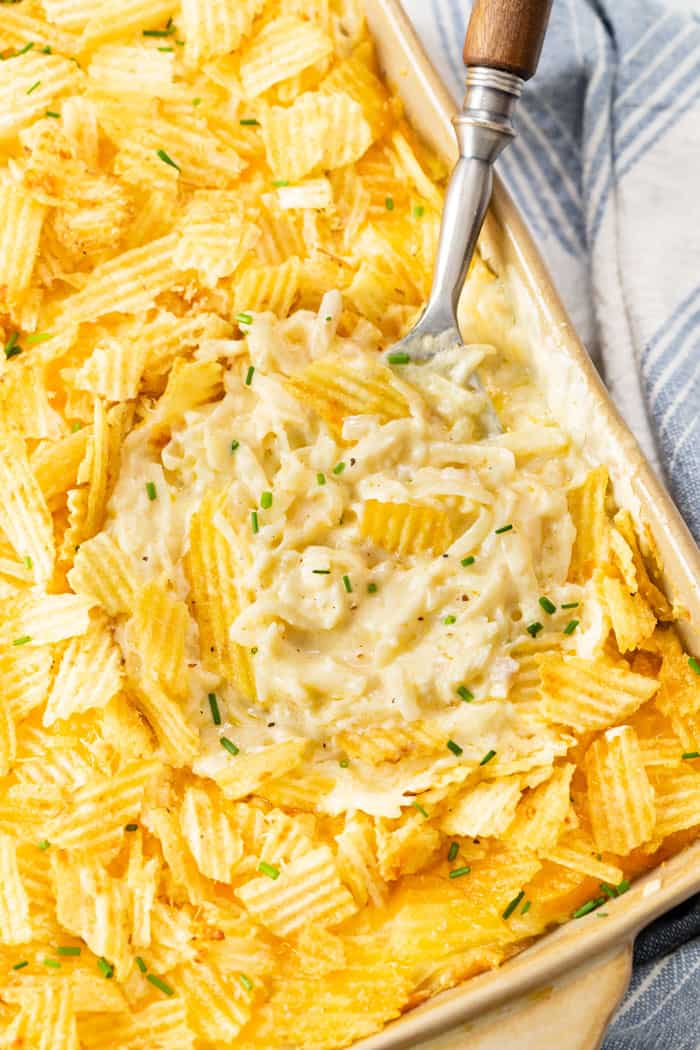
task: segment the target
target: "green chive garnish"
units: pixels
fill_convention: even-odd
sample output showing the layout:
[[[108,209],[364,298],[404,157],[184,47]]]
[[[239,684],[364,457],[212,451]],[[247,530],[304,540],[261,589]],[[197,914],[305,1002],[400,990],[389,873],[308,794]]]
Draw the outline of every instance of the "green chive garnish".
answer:
[[[688,658],[688,665],[695,674],[700,676],[700,660],[692,656]]]
[[[50,968],[57,969],[61,968],[61,964],[59,960],[48,958],[48,957],[43,959],[43,964]]]
[[[342,578],[343,583],[346,593],[352,593],[352,586],[350,578],[346,573]]]
[[[551,615],[556,612],[556,606],[550,599],[545,596],[539,598],[539,604],[545,612]]]
[[[283,179],[273,180],[272,185],[277,188],[281,188],[284,187],[289,186],[289,180]]]
[[[24,45],[21,49],[17,51],[14,57],[18,57],[28,52],[34,48],[34,42],[29,42]]]
[[[454,741],[450,739],[447,743],[447,748],[455,755],[460,757],[463,753],[463,748]]]
[[[149,501],[154,501],[157,497],[157,492],[155,482],[150,481],[145,484],[146,491]]]
[[[385,206],[388,211],[394,211],[394,199],[390,196],[385,197]]]
[[[575,602],[563,603],[561,606],[562,609],[570,609],[578,607],[580,603],[577,601],[573,601]]]
[[[272,492],[264,491],[261,496],[260,505],[262,509],[268,509],[272,506],[273,500]]]
[[[33,562],[31,556],[25,556],[24,561],[25,567],[30,571],[33,567]]]
[[[624,879],[617,885],[616,889],[618,896],[623,894],[629,890],[631,885],[629,879]]]
[[[489,750],[479,763],[480,766],[483,766],[489,763],[496,755],[496,750]]]
[[[254,118],[246,118],[238,120],[241,126],[259,126],[259,121]]]
[[[239,973],[238,978],[240,983],[246,991],[252,991],[253,987],[253,983],[248,976],[243,973]]]
[[[22,646],[32,641],[31,636],[25,635],[17,638],[12,641],[13,646]]]
[[[474,698],[473,694],[466,686],[462,685],[457,688],[456,692],[464,702],[471,702]]]
[[[523,899],[525,895],[524,891],[522,889],[516,897],[511,900],[502,914],[502,917],[506,920],[510,917]]]
[[[238,755],[240,750],[235,743],[227,737],[223,736],[220,739],[220,743],[223,748],[229,753],[234,756]]]
[[[236,451],[240,446],[240,445],[239,441],[234,439],[235,440],[232,440],[230,445],[230,449],[232,453]]]
[[[49,118],[60,119],[60,113],[50,110],[45,110],[45,117]]]
[[[252,314],[245,312],[241,312],[236,314],[234,318],[239,324],[244,325],[251,325],[253,321],[253,317]]]
[[[137,823],[129,823],[125,825],[125,830],[130,833],[138,830],[139,826]]]
[[[378,588],[376,583],[371,582],[367,584],[367,591],[369,594],[373,594],[377,593]]]
[[[527,626],[526,630],[533,638],[537,636],[537,634],[543,630],[543,625],[539,622],[535,622]]]
[[[512,524],[508,524],[495,530],[495,534],[499,535],[510,531],[514,528]]]
[[[153,974],[148,973],[145,978],[164,994],[169,997],[175,994],[174,990],[167,982]]]
[[[447,614],[443,619],[443,624],[448,625],[453,625],[456,621],[456,617],[452,614]]]
[[[461,566],[466,567],[471,566],[475,561],[475,556],[467,556],[461,560]]]
[[[683,760],[692,760],[700,758],[700,752],[696,751],[691,752],[686,752],[681,755]]]
[[[169,156],[165,150],[161,148],[156,151],[156,153],[160,160],[167,165],[173,168],[179,172],[181,171],[180,166]]]
[[[28,95],[32,94],[40,85],[42,81],[39,80],[37,81],[31,85],[29,89],[27,89],[26,94]]]
[[[255,367],[251,365],[247,370],[245,380],[245,385],[250,387],[255,371]]]
[[[40,841],[37,845],[40,850],[43,851],[47,850],[50,846],[50,842],[46,839]]]
[[[261,860],[258,866],[258,871],[272,879],[275,880],[279,877],[280,871],[277,867]]]
[[[22,352],[22,348],[18,345],[19,333],[15,331],[12,334],[5,345],[4,350],[5,355],[8,360]]]
[[[410,362],[410,355],[405,352],[396,352],[388,354],[387,359],[388,363],[398,365],[406,364]]]
[[[257,511],[253,510],[251,514],[251,524],[252,532],[256,535],[259,531],[259,525]]]
[[[145,962],[142,957],[138,956],[135,959],[136,964],[142,973],[146,973],[148,968]]]
[[[168,22],[165,29],[150,29],[142,31],[142,35],[146,37],[167,37],[175,33],[175,27],[171,18]]]
[[[427,819],[429,815],[427,811],[418,801],[414,800],[412,804],[413,806],[423,817]]]
[[[28,345],[33,345],[43,343],[50,340],[53,336],[53,333],[49,332],[40,332],[38,333],[34,333],[26,336],[25,341]]]
[[[342,474],[345,468],[345,462],[341,461],[334,466],[332,471],[334,475],[338,475]]]
[[[79,421],[77,421],[72,424],[71,429],[71,433],[75,433],[82,429],[83,425],[83,423]]]
[[[347,758],[339,760],[339,764],[341,768],[348,768],[350,763],[348,759]]]
[[[450,863],[454,861],[458,855],[459,849],[459,845],[455,840],[450,845],[448,853],[447,858]]]
[[[458,878],[463,876],[469,874],[471,870],[470,866],[464,866],[454,869],[449,872],[449,878],[452,879]]]
[[[577,909],[572,914],[572,919],[578,919],[588,914],[605,903],[607,897],[603,896],[591,900],[586,903]]]
[[[196,107],[200,106],[202,102],[202,97],[198,97],[193,99],[192,104],[195,108]]]
[[[572,619],[566,626],[563,633],[566,635],[571,635],[579,624],[580,620]]]
[[[114,968],[103,956],[97,959],[97,967],[106,979],[112,979],[114,972]]]
[[[28,966],[29,964],[28,960],[23,960],[13,965],[12,970],[20,970]]]
[[[424,213],[425,213],[425,209],[423,205],[416,205],[413,209],[413,213],[414,217],[419,218],[423,217]]]
[[[162,46],[157,48],[158,52],[171,53],[175,50],[173,47]]]
[[[213,722],[216,726],[221,725],[221,715],[216,694],[213,692],[208,693],[208,700],[211,712]]]
[[[324,473],[320,472],[316,474],[317,485],[326,485],[326,478]]]
[[[58,946],[56,949],[56,953],[60,956],[80,956],[81,952],[81,948],[78,946]]]
[[[530,900],[526,900],[521,910],[521,915],[525,915],[530,909],[532,905],[532,903]]]
[[[328,569],[316,569],[312,570],[312,574],[326,575],[330,574],[332,570]]]

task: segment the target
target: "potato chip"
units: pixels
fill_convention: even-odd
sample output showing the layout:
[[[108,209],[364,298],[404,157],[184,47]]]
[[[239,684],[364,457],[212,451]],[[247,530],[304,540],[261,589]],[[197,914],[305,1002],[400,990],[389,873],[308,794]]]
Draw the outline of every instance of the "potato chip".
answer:
[[[268,23],[243,52],[240,59],[240,75],[244,93],[249,97],[260,95],[275,84],[295,76],[310,66],[328,58],[332,51],[332,42],[320,28],[308,21],[290,16],[282,17]]]
[[[383,84],[373,72],[361,50],[336,65],[320,84],[320,91],[331,94],[340,93],[348,95],[360,104],[364,116],[372,131],[373,139],[379,138],[387,129],[390,116],[388,94]]]
[[[270,873],[245,883],[236,890],[236,894],[255,918],[279,937],[288,937],[309,923],[321,927],[337,925],[356,911],[357,907],[349,891],[342,885],[332,853],[327,846],[320,846],[291,862],[281,869],[268,864]]]
[[[75,557],[73,567],[69,574],[69,581],[75,593],[101,605],[111,617],[130,613],[135,606],[138,583],[138,564],[121,549],[115,539],[103,532],[82,544]]]
[[[152,924],[151,920],[159,885],[160,865],[157,857],[145,858],[143,850],[143,837],[140,830],[136,832],[132,830],[129,834],[128,844],[129,848],[128,861],[126,872],[126,883],[131,895],[131,925],[130,940],[134,947],[149,947],[152,939]]]
[[[446,512],[433,506],[404,503],[381,502],[376,500],[368,500],[364,503],[360,526],[361,534],[376,545],[402,556],[428,551],[439,555],[449,546],[452,536],[449,518]]]
[[[164,857],[169,870],[170,879],[181,899],[183,890],[185,898],[195,905],[201,904],[207,897],[207,882],[199,870],[182,832],[178,815],[162,806],[147,807],[142,816],[142,822],[147,829],[159,839]],[[170,966],[176,963],[171,959],[166,959]],[[153,919],[154,924],[156,907]]]
[[[700,708],[700,678],[693,670],[674,630],[661,628],[656,631],[648,644],[663,655],[659,675],[659,689],[655,699],[656,706],[669,717],[681,717],[695,714]]]
[[[5,945],[20,944],[31,940],[32,934],[29,918],[29,904],[26,892],[20,876],[17,861],[17,844],[6,834],[0,832],[0,942]]]
[[[163,578],[155,578],[149,580],[137,593],[133,608],[133,614],[127,626],[127,642],[139,656],[142,680],[155,679],[170,696],[182,698],[187,694],[187,674],[185,660],[185,645],[187,629],[190,622],[187,606],[171,592]]]
[[[37,439],[49,438],[56,439],[63,437],[65,426],[60,416],[51,406],[49,393],[45,384],[45,368],[42,362],[35,363],[30,360],[25,368],[16,366],[6,370],[0,383],[0,414],[11,419],[24,438]]]
[[[76,64],[61,56],[40,52],[38,48],[15,55],[9,63],[0,65],[0,140],[11,138],[37,118],[58,104],[60,97],[70,93],[79,93],[83,75]],[[16,236],[28,237],[27,254],[14,252],[16,266],[29,267],[30,276],[38,233],[36,222],[40,228],[44,209],[39,209],[40,218],[30,218],[25,193],[15,197],[2,195],[2,226],[3,236],[2,247],[17,245]],[[6,283],[5,270],[3,266],[1,282]],[[8,266],[4,250],[2,256],[4,265]],[[4,183],[3,190],[7,190],[10,184]]]
[[[3,702],[0,706],[0,776],[4,777],[10,772],[16,757],[16,731],[10,703],[8,703],[7,697],[3,695]]]
[[[432,180],[423,169],[405,134],[397,129],[391,136],[394,168],[397,181],[400,185],[412,184],[419,196],[439,210],[442,206],[442,195]]]
[[[380,818],[375,823],[378,866],[381,877],[388,882],[407,874],[418,872],[433,860],[442,839],[437,829],[427,822],[422,813],[410,811],[396,827],[392,822]]]
[[[145,367],[145,378],[147,383],[152,385],[166,375],[177,357],[196,347],[205,339],[214,339],[228,337],[231,332],[231,324],[215,314],[205,313],[195,313],[179,317],[166,311],[158,311],[151,320],[144,321],[140,320],[135,331],[128,333],[132,338],[136,338],[146,346],[147,352]]]
[[[518,775],[492,781],[485,781],[470,788],[453,799],[448,806],[447,812],[440,822],[441,829],[448,834],[473,837],[488,836],[501,836],[512,821],[522,792],[520,779]]]
[[[98,84],[101,91],[115,94],[136,92],[141,99],[165,97],[172,93],[175,58],[173,53],[156,50],[143,44],[128,45],[112,44],[100,48],[93,53],[87,70],[88,76]]]
[[[202,284],[213,288],[221,278],[228,277],[237,269],[247,254],[254,248],[259,232],[255,225],[245,220],[243,209],[236,195],[219,191],[198,191],[185,214],[180,241],[174,257],[175,266],[183,270],[196,270]]]
[[[216,518],[221,501],[215,492],[210,492],[205,496],[190,522],[190,549],[187,568],[190,585],[192,612],[199,628],[201,658],[204,665],[237,687],[244,696],[255,700],[256,690],[253,669],[248,651],[231,640],[229,632],[231,624],[240,611],[240,601],[235,587],[236,573],[236,553],[233,549],[228,535],[216,526]]]
[[[261,11],[264,5],[264,0],[183,0],[182,7],[183,33],[186,43],[185,55],[188,64],[194,66],[203,59],[218,55],[225,55],[238,48],[242,39],[249,34],[255,18]]]
[[[253,991],[243,987],[236,975],[230,974],[225,976],[216,968],[205,963],[192,961],[180,970],[177,979],[188,991],[188,1021],[194,1032],[203,1040],[220,1041],[234,1040],[241,1029],[251,1017],[254,995]]]
[[[288,315],[298,293],[300,276],[300,265],[298,257],[292,257],[276,266],[251,267],[241,270],[237,276],[234,288],[234,310],[241,312],[255,311],[253,312],[271,311],[282,319]]]
[[[603,859],[591,837],[587,833],[577,830],[562,836],[553,847],[546,850],[543,855],[546,859],[566,868],[586,875],[615,886],[622,881],[624,873],[622,868]]]
[[[223,806],[201,789],[189,786],[185,792],[180,813],[181,830],[200,871],[209,878],[226,883],[230,882],[233,870],[244,853],[244,842],[232,825]]]
[[[271,106],[261,127],[268,162],[276,179],[297,180],[316,170],[331,170],[351,163],[363,155],[372,142],[372,132],[359,103],[343,92],[324,94],[317,92],[308,92],[299,96],[289,108]]]
[[[147,352],[146,345],[129,345],[114,339],[108,339],[96,346],[91,355],[78,371],[75,380],[75,385],[80,389],[87,390],[108,401],[121,401],[135,398],[138,394]]]
[[[188,362],[178,359],[174,363],[169,375],[167,387],[159,401],[150,421],[154,441],[161,440],[173,428],[182,422],[185,412],[217,399],[223,391],[221,365],[216,361],[196,361]]]
[[[606,667],[601,661],[590,661],[571,656],[545,655],[538,659],[542,681],[541,713],[549,720],[569,726],[580,732],[604,728],[628,717],[643,703],[651,698],[660,686],[657,681],[615,666]]]
[[[60,980],[54,982],[45,982],[26,991],[22,997],[19,1013],[4,1034],[9,1046],[30,1047],[34,1050],[79,1050],[80,1046],[74,1010],[72,990],[68,981]]]
[[[306,209],[323,210],[331,208],[333,204],[333,194],[331,185],[328,179],[323,177],[304,180],[292,186],[282,186],[277,191],[277,198],[280,209],[284,210]]]
[[[624,560],[627,565],[627,575],[623,574],[628,585],[632,579],[643,598],[648,602],[657,618],[663,621],[673,620],[673,609],[667,598],[650,577],[646,564],[640,549],[636,530],[630,513],[626,510],[619,510],[615,516],[614,521],[618,535],[622,538],[626,548]],[[613,545],[613,551],[621,568],[620,551],[621,544]],[[629,566],[630,559],[633,565]]]
[[[89,627],[89,613],[93,603],[89,598],[70,594],[43,594],[35,592],[27,592],[17,599],[14,608],[6,608],[6,619],[0,626],[0,635],[13,643],[20,640],[22,645],[46,645],[84,635]]]
[[[386,888],[383,880],[379,874],[376,853],[376,840],[373,824],[369,817],[361,813],[354,813],[347,816],[342,832],[336,836],[337,849],[336,860],[341,879],[350,890],[357,904],[361,907],[369,903],[376,907],[382,906],[386,895]]]
[[[604,577],[601,584],[604,597],[611,620],[613,629],[620,652],[625,653],[641,646],[652,633],[656,624],[656,618],[649,605],[640,593],[630,594],[625,583],[615,578]]]
[[[595,567],[600,565],[607,557],[610,527],[607,518],[605,504],[609,480],[606,468],[601,466],[590,471],[582,486],[568,493],[569,510],[576,528],[576,535],[569,570],[569,579],[575,582],[583,582],[590,577]]]
[[[152,728],[168,762],[177,768],[189,764],[199,752],[199,736],[189,723],[183,710],[177,700],[163,690],[153,679],[140,682],[131,679],[129,685],[129,692]]]
[[[43,716],[43,726],[51,726],[56,720],[69,718],[73,715],[95,708],[104,707],[120,689],[122,681],[121,654],[105,619],[94,615],[85,635],[70,640],[61,657],[47,700]]]
[[[194,1033],[188,1024],[185,1000],[177,996],[161,1001],[156,1001],[132,1013],[100,1015],[94,1014],[79,1019],[80,1044],[88,1050],[114,1050],[116,1045],[122,1050],[141,1050],[145,1047],[161,1050],[194,1050]]]
[[[289,772],[266,781],[264,789],[265,798],[274,805],[313,813],[320,806],[322,798],[330,792],[333,786],[333,780],[321,772],[310,769],[301,770],[294,767]]]
[[[280,743],[273,744],[256,751],[245,753],[241,752],[231,757],[231,761],[216,772],[215,779],[226,797],[232,800],[241,799],[253,793],[264,794],[267,783],[280,777],[299,766],[311,746],[307,740],[299,738],[292,738]]]
[[[29,464],[25,442],[17,432],[4,420],[0,432],[0,487],[3,495],[0,504],[0,528],[11,544],[20,559],[30,557],[36,582],[45,585],[53,574],[54,554],[53,524],[46,502]]]
[[[570,763],[554,768],[550,778],[533,790],[526,792],[518,806],[514,819],[507,832],[507,837],[516,847],[541,852],[549,850],[555,843],[564,829],[564,824],[570,805],[570,786],[575,767]]]
[[[49,508],[56,509],[60,497],[64,496],[68,490],[76,485],[78,472],[85,455],[87,443],[91,433],[91,427],[81,427],[74,432],[62,437],[56,441],[44,441],[37,446],[30,459],[30,465]]]
[[[2,26],[0,24],[0,50],[12,49],[19,50],[29,41],[33,41],[37,49],[48,47],[65,55],[72,55],[78,51],[77,37],[50,24],[34,12],[19,6],[12,6],[3,12]]]
[[[90,862],[66,860],[58,851],[52,855],[53,874],[56,891],[56,913],[59,921],[66,930],[83,940],[94,954],[107,960],[113,965],[118,979],[123,979],[131,969],[132,959],[128,938],[128,889],[123,880],[109,876],[102,867]]]
[[[672,769],[660,769],[652,771],[652,782],[656,816],[656,823],[653,831],[655,840],[659,841],[668,835],[700,824],[700,774],[694,768]]]
[[[589,810],[594,840],[599,849],[625,855],[651,838],[655,827],[654,793],[645,770],[637,736],[631,726],[620,726],[605,733],[594,742],[586,753],[584,765],[587,779]]]

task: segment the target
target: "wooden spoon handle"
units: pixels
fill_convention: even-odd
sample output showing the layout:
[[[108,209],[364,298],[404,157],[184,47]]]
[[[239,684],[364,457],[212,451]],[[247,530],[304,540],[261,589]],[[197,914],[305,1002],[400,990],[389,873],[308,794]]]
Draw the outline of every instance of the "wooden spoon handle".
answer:
[[[467,65],[481,65],[505,71],[527,80],[535,73],[548,21],[552,0],[474,0],[464,46],[464,60]]]

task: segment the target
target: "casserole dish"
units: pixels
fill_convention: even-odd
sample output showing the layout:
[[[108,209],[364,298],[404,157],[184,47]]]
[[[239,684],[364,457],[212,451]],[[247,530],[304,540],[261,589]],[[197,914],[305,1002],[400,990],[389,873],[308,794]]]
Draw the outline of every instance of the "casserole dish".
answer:
[[[382,1032],[355,1045],[362,1050],[398,1050],[405,1047],[456,1050],[468,1042],[471,1049],[540,1047],[543,1025],[549,1040],[565,1050],[590,1050],[599,1045],[611,1015],[628,985],[633,938],[642,927],[698,890],[700,846],[697,842],[635,882],[630,892],[612,903],[604,923],[594,914],[566,924],[499,968],[438,996],[394,1021]],[[608,467],[618,505],[631,513],[638,525],[649,528],[664,567],[664,581],[668,595],[687,615],[677,626],[690,652],[700,653],[700,554],[671,499],[660,484],[612,402],[578,338],[527,229],[502,183],[496,179],[490,211],[481,236],[481,251],[489,266],[506,280],[518,320],[526,333],[531,367],[546,396],[551,413],[594,458]],[[386,79],[403,100],[408,120],[450,166],[456,160],[456,144],[450,123],[454,104],[423,50],[398,0],[373,0],[367,7],[367,17]]]

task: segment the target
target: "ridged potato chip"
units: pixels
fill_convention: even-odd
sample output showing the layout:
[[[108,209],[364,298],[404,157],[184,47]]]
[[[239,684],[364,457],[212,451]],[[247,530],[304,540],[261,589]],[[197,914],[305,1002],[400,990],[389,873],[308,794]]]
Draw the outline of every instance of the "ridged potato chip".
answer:
[[[486,781],[476,785],[454,799],[448,804],[447,813],[442,819],[440,825],[446,834],[472,837],[491,836],[501,836],[512,822],[522,792],[520,776],[513,776],[492,781]]]
[[[81,544],[80,549],[75,555],[73,567],[69,574],[69,582],[76,593],[102,606],[110,616],[129,614],[135,606],[138,583],[137,566],[109,534],[103,532]]]
[[[131,1013],[101,1015],[96,1013],[79,1019],[80,1044],[90,1050],[113,1050],[116,1045],[125,1050],[140,1050],[146,1046],[164,1050],[194,1050],[194,1033],[188,1024],[185,1000],[179,996],[151,1003]]]
[[[281,318],[288,316],[298,292],[300,276],[300,261],[295,255],[278,265],[259,267],[253,266],[243,269],[237,277],[234,288],[234,310],[240,313],[250,311],[258,312],[271,311]]]
[[[143,585],[135,597],[132,616],[126,627],[129,644],[138,657],[140,664],[140,675],[143,683],[154,678],[170,696],[182,698],[187,694],[187,673],[185,656],[186,636],[190,619],[186,604],[175,596],[163,578],[153,578]]]
[[[643,646],[644,641],[650,637],[656,624],[656,617],[641,593],[631,594],[623,581],[607,576],[601,580],[602,590],[620,652],[624,653]]]
[[[186,42],[185,53],[188,64],[194,66],[203,59],[219,55],[225,55],[238,48],[243,38],[249,34],[255,18],[264,8],[264,0],[183,0],[182,7],[183,33]]]
[[[43,716],[43,726],[52,726],[56,720],[69,718],[76,713],[82,713],[92,708],[104,707],[120,689],[122,684],[121,653],[105,620],[98,616],[93,616],[85,635],[70,640],[60,659],[46,703]]]
[[[570,805],[570,786],[575,767],[570,763],[555,768],[550,778],[526,794],[519,804],[513,822],[508,828],[507,837],[516,847],[533,850],[538,853],[546,851],[554,845],[564,828],[564,824]]]
[[[231,761],[217,771],[214,778],[227,798],[234,800],[241,799],[251,794],[264,794],[267,783],[275,780],[299,766],[309,749],[309,741],[299,738],[291,738],[283,742],[273,744],[256,751],[245,753],[241,752],[231,756]]]
[[[12,945],[31,941],[32,931],[29,918],[29,901],[18,869],[16,842],[6,834],[0,833],[0,942],[4,945]]]
[[[60,980],[56,982],[47,982],[30,989],[23,995],[19,1013],[4,1034],[10,1046],[26,1046],[36,1050],[76,1050],[80,1048],[71,986],[68,982]]]
[[[610,527],[606,512],[606,497],[609,481],[606,467],[599,467],[590,471],[582,486],[568,493],[569,510],[576,528],[576,534],[569,571],[569,579],[575,582],[583,582],[591,576],[594,568],[600,565],[607,558]]]
[[[378,546],[402,556],[428,551],[440,555],[449,545],[453,537],[447,512],[432,506],[404,503],[381,502],[376,500],[367,500],[364,504],[360,527],[362,535]]]
[[[246,96],[252,98],[263,93],[275,84],[295,76],[310,66],[329,58],[333,47],[332,42],[320,28],[309,21],[291,16],[283,16],[267,24],[253,39],[250,45],[242,51],[240,62],[240,74],[243,90]]]
[[[25,441],[11,426],[8,420],[4,418],[0,432],[0,487],[2,494],[0,505],[0,528],[20,558],[29,557],[37,583],[46,584],[53,573],[55,550],[52,519],[42,492],[32,471],[27,454]]]
[[[217,881],[227,883],[231,881],[232,872],[244,853],[244,842],[232,825],[223,806],[203,790],[190,786],[185,792],[180,813],[181,831],[202,874]]]
[[[343,92],[324,94],[317,92],[307,92],[297,98],[293,105],[287,108],[272,106],[267,112],[262,128],[268,163],[276,179],[297,180],[317,170],[330,170],[350,164],[365,153],[372,141],[372,132],[359,103]]]
[[[589,811],[594,839],[599,849],[625,855],[652,837],[655,828],[656,816],[654,805],[654,793],[645,769],[636,733],[630,726],[620,726],[605,733],[592,744],[585,756],[585,770],[587,779]]]
[[[541,707],[543,715],[549,720],[569,726],[580,732],[605,728],[628,717],[657,692],[659,685],[657,681],[616,666],[605,667],[600,661],[590,661],[571,656],[546,655],[539,658],[541,678]]]
[[[386,886],[379,874],[376,852],[376,841],[374,827],[369,817],[361,813],[355,813],[346,817],[344,828],[340,834],[336,836],[337,850],[336,859],[340,877],[350,890],[360,908],[369,902],[377,908],[383,904],[386,894]]]

